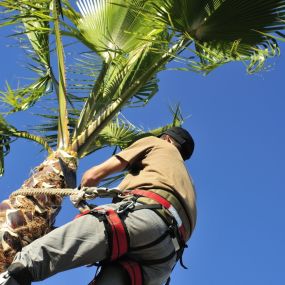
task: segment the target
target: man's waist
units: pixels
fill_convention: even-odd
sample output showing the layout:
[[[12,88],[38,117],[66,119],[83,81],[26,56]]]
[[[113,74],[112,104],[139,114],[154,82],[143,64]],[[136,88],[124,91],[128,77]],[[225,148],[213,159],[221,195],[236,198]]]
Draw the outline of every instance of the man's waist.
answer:
[[[183,235],[185,240],[188,240],[191,235],[192,231],[192,221],[188,217],[187,213],[179,199],[174,192],[162,189],[135,189],[131,190],[127,190],[124,192],[132,195],[137,196],[137,201],[141,203],[148,204],[153,204],[160,203],[176,221],[178,226],[179,226]],[[169,214],[167,215],[165,211],[161,210],[157,210],[158,213],[164,216],[164,218],[169,219]]]

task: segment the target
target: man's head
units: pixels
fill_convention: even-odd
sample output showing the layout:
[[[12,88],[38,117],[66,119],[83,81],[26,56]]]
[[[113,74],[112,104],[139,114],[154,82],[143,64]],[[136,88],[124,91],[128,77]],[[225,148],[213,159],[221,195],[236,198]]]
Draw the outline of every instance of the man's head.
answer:
[[[188,131],[183,128],[179,127],[172,127],[163,132],[160,136],[162,139],[169,140],[177,147],[181,154],[184,160],[186,160],[190,158],[194,150],[194,141],[192,137]]]

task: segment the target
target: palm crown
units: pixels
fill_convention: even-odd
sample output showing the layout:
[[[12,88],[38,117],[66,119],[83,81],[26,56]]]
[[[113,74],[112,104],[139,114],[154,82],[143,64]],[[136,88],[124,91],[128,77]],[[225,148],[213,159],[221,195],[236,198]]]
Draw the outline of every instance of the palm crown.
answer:
[[[43,115],[51,120],[49,124],[36,129],[44,129],[48,133],[41,136],[18,130],[9,124],[1,116],[1,153],[3,166],[3,155],[8,154],[10,137],[22,137],[34,140],[41,144],[50,152],[57,137],[57,148],[76,153],[80,158],[106,145],[119,145],[123,147],[132,141],[136,135],[142,135],[140,131],[133,127],[122,117],[118,119],[118,113],[124,107],[145,104],[158,90],[157,74],[166,67],[168,63],[175,60],[175,68],[181,63],[185,69],[204,72],[208,72],[220,65],[232,61],[247,62],[249,72],[259,71],[268,57],[278,55],[279,47],[271,33],[280,31],[284,26],[284,1],[257,0],[253,2],[244,0],[143,0],[112,0],[80,0],[75,7],[73,1],[46,0],[36,1],[16,1],[8,0],[0,2],[6,17],[2,24],[22,24],[22,35],[26,36],[30,44],[32,63],[30,67],[39,77],[27,86],[14,90],[8,85],[1,98],[9,108],[9,113],[26,110],[55,91],[57,96],[58,112],[53,116]],[[82,57],[76,67],[78,73],[89,75],[89,82],[84,87],[84,82],[72,81],[69,74],[67,85],[63,36],[74,38],[88,49],[88,54]],[[89,90],[88,96],[76,96],[71,92],[80,88],[84,91]],[[53,49],[56,49],[58,72],[51,60]],[[179,116],[176,116],[173,124],[179,124]],[[54,37],[55,46],[50,43]],[[56,135],[50,131],[58,131]]]

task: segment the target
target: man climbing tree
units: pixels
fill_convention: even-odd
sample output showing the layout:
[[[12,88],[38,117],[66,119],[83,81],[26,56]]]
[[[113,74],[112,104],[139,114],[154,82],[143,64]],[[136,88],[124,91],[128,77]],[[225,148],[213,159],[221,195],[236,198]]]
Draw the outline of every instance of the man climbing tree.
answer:
[[[99,262],[103,267],[98,279],[92,284],[133,284],[158,285],[166,282],[177,260],[181,259],[184,248],[193,231],[196,221],[195,191],[183,161],[190,158],[194,149],[194,142],[191,136],[185,129],[178,127],[172,127],[158,137],[150,136],[140,139],[124,150],[99,165],[92,168],[85,172],[82,178],[81,185],[90,187],[96,185],[104,178],[115,172],[127,169],[129,173],[123,180],[119,186],[121,193],[112,204],[100,206],[85,212],[76,219],[28,245],[19,252],[6,273],[2,274],[2,285],[27,285],[34,281],[42,280],[59,272],[76,267]]]
[[[1,235],[0,252],[0,272],[5,271],[13,259],[16,252],[24,248],[17,258],[29,248],[38,248],[41,240],[26,248],[28,243],[44,235],[51,230],[62,201],[56,189],[63,190],[76,184],[70,177],[76,172],[78,160],[106,146],[125,148],[134,137],[141,136],[142,132],[120,116],[126,107],[144,106],[158,92],[158,74],[165,69],[170,68],[208,73],[217,67],[232,61],[239,61],[247,64],[247,72],[252,73],[262,69],[267,59],[280,54],[276,39],[282,39],[285,20],[285,0],[266,1],[262,0],[249,1],[245,0],[157,0],[153,1],[135,0],[78,0],[76,9],[74,1],[46,0],[2,0],[0,4],[1,19],[0,26],[19,25],[19,43],[23,43],[23,36],[29,41],[20,47],[27,49],[29,71],[36,72],[32,80],[14,88],[7,83],[6,91],[1,91],[1,101],[6,107],[0,115],[0,176],[4,171],[4,156],[9,153],[10,145],[16,138],[28,139],[36,142],[48,151],[48,157],[20,187],[29,192],[27,197],[11,197],[1,203],[0,231]],[[165,164],[165,153],[156,164],[143,161],[155,152],[156,146],[145,150],[144,156],[131,159],[117,156],[103,166],[111,167],[114,161],[116,166],[106,172],[118,171],[128,164],[131,171],[128,184],[126,179],[120,187],[133,190],[130,186],[151,190],[146,192],[132,192],[140,203],[144,202],[148,205],[152,198],[166,208],[175,209],[171,205],[177,202],[179,215],[170,211],[176,218],[180,216],[183,222],[179,231],[186,241],[190,235],[189,220],[193,219],[192,231],[195,223],[194,201],[183,192],[191,183],[178,178],[185,171],[174,165],[175,157]],[[64,268],[59,265],[61,261],[44,254],[43,259],[50,258],[56,263],[49,274],[44,269],[40,277],[36,265],[43,264],[33,257],[34,265],[30,267],[20,258],[26,268],[33,268],[29,274],[20,278],[22,283],[25,279],[38,280],[62,270],[81,265],[80,259],[82,247],[73,249],[69,253],[63,244],[55,255],[68,258],[68,266]],[[49,121],[42,126],[37,125],[38,120],[31,119],[36,124],[29,128],[18,128],[7,121],[5,116],[25,111],[41,103],[52,107],[40,114]],[[108,215],[116,217],[116,213],[107,212],[107,218],[97,209],[101,222],[91,215],[87,215],[71,223],[71,230],[77,224],[81,226],[80,232],[84,233],[83,225],[89,228],[88,220],[93,221],[93,230],[102,234],[102,239],[106,237],[96,226],[103,228],[104,218],[111,222]],[[128,201],[136,211],[128,213],[125,221],[141,212],[147,212],[158,219],[152,210],[156,210],[167,223],[166,210],[159,209],[159,205],[149,206],[153,209],[140,209]],[[153,170],[147,173],[151,175],[165,175],[166,180],[147,182],[148,176],[141,178],[145,184],[135,186],[130,184],[151,166]],[[107,256],[108,245],[105,241],[105,246],[96,244],[101,249],[96,257],[91,250],[87,255],[91,261],[104,260]],[[83,185],[95,185],[106,173],[99,173],[100,167],[95,167],[97,177],[88,178],[91,170],[83,178]],[[122,253],[110,237],[110,241],[117,252],[111,251],[111,260],[127,251],[129,257],[136,252],[130,243],[130,249],[126,249],[125,242]],[[84,51],[72,47],[72,56],[68,57],[65,51],[70,45],[70,38],[81,44]],[[76,53],[83,55],[74,69],[67,68],[66,60],[70,59],[71,67]],[[147,280],[146,266],[160,268],[160,263],[151,266],[146,257],[143,266],[143,276]],[[159,199],[154,194],[162,195],[170,191],[171,202]],[[54,193],[51,197],[35,194],[43,188]],[[173,177],[166,170],[171,167],[179,182],[168,184]],[[171,237],[177,250],[184,246],[176,246],[179,240],[173,231]],[[151,198],[139,196],[159,189],[165,192],[152,194]],[[157,278],[166,278],[176,257],[172,256],[166,275]],[[180,194],[181,202],[173,198],[178,190]],[[134,263],[123,263],[124,267],[130,268]],[[172,125],[179,125],[176,115]],[[186,210],[179,210],[181,205],[186,203]],[[155,135],[161,132],[156,129],[151,132]],[[70,74],[77,74],[79,78],[72,78]],[[84,74],[88,75],[88,80],[80,77]],[[117,206],[126,203],[124,198]],[[164,243],[170,239],[167,233]],[[172,140],[162,135],[163,140]],[[57,230],[45,239],[50,239]],[[164,167],[161,172],[157,166]]]

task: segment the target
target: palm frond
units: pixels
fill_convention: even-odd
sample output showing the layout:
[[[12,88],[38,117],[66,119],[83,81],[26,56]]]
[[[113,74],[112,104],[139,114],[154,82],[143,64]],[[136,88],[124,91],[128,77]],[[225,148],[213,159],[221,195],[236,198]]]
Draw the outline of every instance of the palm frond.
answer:
[[[108,65],[104,64],[91,93],[84,107],[77,127],[73,137],[74,138],[81,134],[88,125],[104,110],[106,110],[112,106],[115,106],[115,100],[121,101],[121,94],[125,88],[130,86],[132,82],[136,82],[136,77],[134,77],[134,71],[140,61],[147,58],[144,53],[149,49],[146,47],[144,48],[132,53],[130,59],[123,57],[118,57],[113,60],[112,65]],[[129,101],[134,94],[132,94],[123,99],[123,103],[117,106],[116,110]],[[152,91],[156,91],[155,84],[153,80],[149,85],[151,92],[148,92],[149,96],[152,96]],[[144,86],[144,82],[140,82],[139,88],[137,89],[135,93],[139,91]],[[146,95],[146,89],[141,91]],[[139,70],[142,74],[143,69]],[[141,73],[137,73],[138,77]],[[154,56],[153,60],[155,60]],[[145,96],[144,100],[146,100]]]
[[[207,73],[224,64],[235,61],[240,61],[244,63],[247,69],[247,72],[251,74],[263,70],[266,60],[280,55],[280,49],[276,41],[273,38],[270,43],[262,45],[262,48],[242,44],[238,41],[231,43],[216,43],[216,46],[211,43],[203,43],[203,44],[196,42],[196,50],[191,49],[193,53],[200,58],[200,62],[196,60],[189,60],[187,64],[188,64],[189,70]]]
[[[9,124],[8,123],[1,115],[0,117],[0,135],[3,136],[14,138],[22,138],[33,141],[43,146],[48,152],[52,152],[52,150],[45,139],[44,138],[30,133],[26,131],[21,131],[17,129],[13,126]]]
[[[11,23],[17,23],[18,32],[14,36],[18,41],[21,48],[26,51],[26,55],[34,62],[27,65],[28,69],[37,74],[36,79],[31,83],[23,87],[20,87],[13,90],[7,82],[7,91],[1,91],[2,98],[10,112],[14,112],[26,110],[31,107],[43,96],[49,93],[52,75],[50,64],[50,55],[49,42],[50,26],[49,21],[52,19],[49,14],[49,1],[45,0],[37,1],[18,1],[4,0],[6,1],[1,1],[0,6],[4,7],[2,12],[8,17],[0,20],[5,23],[9,19]]]
[[[141,13],[134,10],[125,5],[126,1],[120,0],[96,0],[92,1],[80,0],[77,3],[82,16],[78,23],[78,28],[85,39],[93,45],[96,52],[100,54],[106,62],[108,62],[119,54],[124,53],[128,53],[141,45],[143,41],[147,41],[153,39],[161,30],[161,28],[155,28],[148,23],[146,23],[147,19],[143,18]],[[140,7],[146,7],[148,1],[138,0],[133,0],[131,4]]]
[[[105,62],[102,66],[101,71],[93,88],[91,94],[84,107],[77,127],[73,137],[77,137],[94,118],[100,110],[105,109],[116,100],[127,81],[130,81],[130,76],[134,77],[133,66],[140,61],[138,55],[143,53],[143,48],[148,49],[154,39],[162,30],[151,27],[145,28],[146,24],[140,14],[127,7],[121,5],[125,1],[108,1],[98,0],[93,2],[79,1],[78,4],[82,13],[78,26],[85,40],[90,42],[97,53],[101,55]],[[138,95],[137,99],[147,101],[146,94],[146,90],[142,90]],[[153,91],[148,93],[150,98],[157,89],[153,80],[149,85]],[[134,1],[139,6],[143,6],[145,1]]]
[[[10,148],[10,143],[12,142],[12,138],[8,135],[7,134],[7,129],[8,131],[10,127],[6,120],[0,115],[0,175],[1,177],[4,173],[4,157],[9,154]]]
[[[8,82],[6,84],[6,91],[0,91],[0,101],[2,101],[8,109],[8,113],[11,113],[26,110],[34,105],[41,97],[47,93],[50,88],[50,76],[48,75],[43,77],[42,77],[37,80],[33,83],[25,87],[20,88],[16,89],[12,89]]]
[[[33,0],[15,1],[9,0],[5,0],[0,2],[0,6],[4,8],[3,14],[8,16],[7,18],[3,17],[0,22],[2,25],[7,24],[22,24],[24,28],[23,32],[29,40],[33,49],[39,60],[47,71],[50,67],[49,39],[50,29],[50,22],[52,19],[50,15],[49,6],[49,0],[43,0],[37,1]]]
[[[158,136],[164,131],[169,128],[173,126],[181,126],[184,120],[182,116],[181,111],[179,104],[173,107],[169,107],[173,118],[171,123],[164,126],[149,130],[144,130],[135,126],[129,121],[121,114],[104,129],[103,130],[94,143],[93,148],[89,152],[84,155],[90,154],[100,148],[104,147],[104,143],[107,146],[114,146],[114,154],[116,153],[118,148],[122,150],[127,147],[132,143],[137,140],[150,135]],[[102,181],[102,187],[110,187],[113,185],[117,184],[125,177],[126,173],[120,173],[122,174],[112,176]],[[95,146],[97,141],[97,149]]]
[[[255,45],[262,43],[267,38],[262,35],[257,33],[257,31],[274,32],[284,28],[284,24],[282,24],[282,20],[284,20],[285,0],[258,0],[254,1],[240,0],[166,0],[155,6],[157,12],[155,15],[156,19],[164,22],[174,29],[182,34],[188,34],[197,41],[204,42],[218,41],[225,42],[233,42],[240,39],[244,44]]]
[[[75,61],[74,63],[67,67],[68,77],[67,76],[68,83],[67,87],[69,92],[75,94],[79,94],[79,96],[85,99],[87,98],[80,94],[87,94],[88,97],[94,88],[94,83],[98,77],[100,73],[102,66],[102,61],[100,57],[94,53],[90,52],[83,52],[74,59]]]
[[[89,52],[82,54],[80,58],[77,58],[75,65],[70,67],[69,71],[77,76],[78,80],[74,76],[74,82],[70,82],[69,86],[72,92],[77,92],[78,88],[81,92],[81,97],[83,93],[88,93],[87,98],[83,96],[82,100],[86,102],[83,108],[86,111],[82,111],[80,116],[78,120],[77,126],[73,135],[75,137],[84,129],[88,120],[90,120],[90,117],[94,117],[97,109],[101,107],[99,100],[97,98],[96,92],[100,85],[103,84],[103,79],[105,75],[106,71],[105,64],[102,65],[102,60],[99,59],[98,55]],[[84,92],[81,91],[84,90]]]
[[[135,137],[143,132],[141,129],[135,126],[131,123],[125,118],[121,116],[115,119],[104,128],[100,134],[100,139],[102,143],[103,141],[105,145],[116,146],[121,147],[119,148],[123,149],[129,145],[133,141]]]
[[[60,28],[60,22],[59,18],[62,13],[61,2],[57,0],[50,1],[46,0],[16,1],[6,0],[1,2],[1,6],[5,7],[5,12],[10,12],[10,18],[15,22],[22,22],[24,29],[23,34],[25,34],[30,42],[34,56],[31,57],[45,70],[42,73],[44,74],[39,80],[26,88],[21,89],[14,92],[10,89],[9,94],[5,94],[6,99],[10,99],[12,95],[21,101],[20,96],[30,94],[32,88],[32,96],[25,96],[24,101],[30,101],[28,102],[14,102],[19,103],[14,110],[19,110],[21,103],[24,103],[22,109],[26,109],[37,101],[46,91],[43,83],[37,91],[33,91],[34,86],[38,86],[40,82],[50,80],[53,82],[58,99],[59,108],[58,135],[58,147],[66,149],[69,144],[69,137],[66,104],[66,95],[65,68],[63,47],[61,39]],[[53,22],[57,55],[59,80],[56,79],[50,64],[50,49],[49,45],[50,27],[50,22]],[[40,69],[36,67],[30,68],[39,73]]]
[[[284,29],[285,7],[285,0],[259,0],[255,1],[241,0],[166,0],[161,3],[154,3],[156,13],[150,16],[155,21],[160,21],[169,26],[169,28],[183,35],[191,40],[195,41],[197,49],[194,53],[200,57],[201,63],[196,65],[192,62],[188,63],[197,70],[208,71],[222,64],[232,61],[239,61],[248,62],[248,71],[251,73],[255,71],[259,71],[267,58],[279,55],[279,48],[277,42],[266,34],[277,32]]]
[[[58,124],[59,116],[57,108],[51,108],[53,107],[49,108],[43,109],[41,113],[34,114],[34,116],[37,116],[42,119],[39,121],[37,125],[33,125],[29,127],[30,130],[36,133],[41,135],[49,144],[52,147],[56,147],[57,143],[58,135]],[[75,108],[71,108],[67,110],[68,112],[68,130],[70,134],[73,132],[80,114],[80,110]]]
[[[34,9],[30,9],[27,7],[21,9],[21,13],[23,24],[25,28],[25,32],[32,46],[34,51],[37,55],[40,60],[41,64],[45,67],[47,71],[50,69],[50,56],[49,43],[50,25],[49,21],[51,20],[49,8],[49,3],[46,1],[41,3],[39,1],[37,4],[37,9],[41,11],[42,14],[44,14],[45,18],[39,18],[36,13]]]
[[[156,77],[154,77],[146,83],[132,98],[129,103],[129,106],[132,107],[142,107],[146,105],[158,91],[159,89],[159,85],[158,87],[159,79]]]
[[[84,153],[89,146],[96,138],[101,131],[111,120],[115,114],[121,110],[124,105],[128,103],[131,99],[150,79],[154,77],[156,73],[162,69],[167,62],[173,59],[173,55],[181,48],[184,48],[184,41],[183,39],[164,53],[165,46],[161,45],[161,52],[164,52],[162,56],[157,50],[153,51],[151,43],[147,46],[143,46],[139,49],[133,52],[131,58],[127,60],[123,59],[121,61],[122,65],[121,66],[117,63],[115,67],[111,69],[111,73],[112,77],[105,76],[106,80],[106,86],[98,91],[101,92],[98,97],[103,103],[104,99],[108,104],[96,112],[92,112],[92,110],[84,108],[82,112],[89,111],[90,120],[86,121],[84,125],[81,120],[80,123],[81,131],[76,133],[73,137],[72,149],[80,154]],[[92,103],[91,97],[89,105],[96,109],[96,101]],[[100,108],[104,106],[99,104]],[[81,129],[83,125],[85,128]]]
[[[58,127],[58,148],[66,150],[68,148],[69,144],[68,118],[67,109],[67,103],[66,99],[67,95],[66,88],[66,76],[65,72],[64,51],[61,36],[60,22],[59,18],[62,13],[60,1],[56,0],[52,0],[52,11],[54,18],[54,27],[56,43],[57,58],[59,78],[58,82],[56,82],[56,87],[58,102],[58,110],[59,114]]]
[[[75,26],[77,26],[79,22],[81,15],[76,11],[68,0],[62,0],[62,11],[63,15],[67,17],[74,25]]]
[[[184,119],[182,115],[181,109],[179,104],[175,105],[177,106],[170,106],[170,112],[172,116],[172,122],[164,126],[153,129],[146,133],[147,135],[150,134],[154,136],[158,136],[166,130],[172,127],[176,126],[180,126],[184,123]]]
[[[141,128],[136,126],[124,117],[122,113],[120,113],[104,128],[102,130],[93,142],[88,145],[84,152],[79,151],[79,157],[84,157],[99,149],[109,146],[122,149],[128,147],[131,143],[140,138],[151,135],[157,136],[170,127],[175,126],[181,126],[184,120],[181,111],[179,104],[177,106],[169,108],[172,116],[172,123],[165,125],[165,126],[146,131]]]
[[[5,156],[9,153],[10,149],[10,143],[14,141],[13,139],[19,138],[23,138],[29,140],[31,140],[41,145],[50,153],[52,152],[52,149],[44,138],[30,133],[25,131],[20,131],[11,125],[0,115],[0,174],[1,176],[4,172],[4,156]]]

